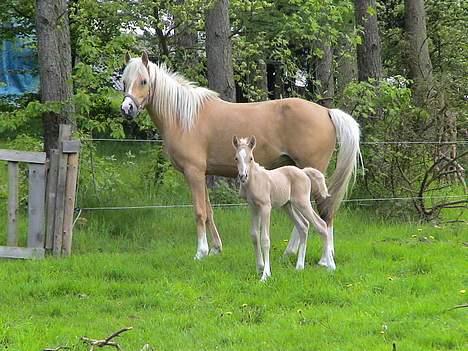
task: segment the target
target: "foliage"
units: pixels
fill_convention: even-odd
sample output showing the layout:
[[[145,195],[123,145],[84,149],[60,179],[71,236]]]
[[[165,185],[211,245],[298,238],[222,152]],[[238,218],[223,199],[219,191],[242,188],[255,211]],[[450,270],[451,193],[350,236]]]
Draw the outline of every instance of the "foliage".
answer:
[[[433,159],[438,147],[430,144],[409,144],[405,142],[429,141],[434,140],[434,125],[430,114],[424,109],[416,107],[412,104],[411,91],[408,87],[409,83],[402,77],[397,76],[389,80],[378,82],[362,82],[350,84],[345,91],[343,104],[347,106],[360,123],[362,129],[363,141],[362,151],[365,168],[365,174],[360,191],[362,195],[374,197],[405,197],[413,198],[412,202],[397,206],[392,204],[391,211],[398,214],[407,212],[409,205],[415,206],[421,218],[426,220],[436,218],[443,207],[449,207],[453,205],[453,201],[448,201],[444,196],[454,194],[445,192],[452,185],[444,176],[447,170],[445,165],[441,169],[436,170],[437,161]],[[428,205],[429,199],[423,198],[432,196],[443,197]],[[426,184],[429,176],[432,184]],[[391,143],[387,144],[378,144],[386,141]],[[426,207],[434,209],[428,211]],[[399,140],[403,143],[394,143]]]

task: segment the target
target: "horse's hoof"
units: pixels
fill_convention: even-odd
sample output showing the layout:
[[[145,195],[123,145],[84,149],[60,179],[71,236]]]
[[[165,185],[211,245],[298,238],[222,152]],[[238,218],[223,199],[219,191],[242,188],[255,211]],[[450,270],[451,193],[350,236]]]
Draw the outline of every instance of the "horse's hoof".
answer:
[[[201,260],[208,255],[208,252],[204,253],[205,252],[197,252],[195,256],[194,255],[194,260]]]
[[[209,254],[210,256],[215,255],[217,255],[221,254],[222,250],[220,249],[222,248],[212,247],[209,252]]]
[[[296,268],[297,271],[301,271],[304,270],[304,265],[297,265]]]
[[[336,270],[336,266],[334,262],[332,261],[327,260],[322,258],[318,263],[318,265],[322,266],[328,269],[328,270],[332,271]]]

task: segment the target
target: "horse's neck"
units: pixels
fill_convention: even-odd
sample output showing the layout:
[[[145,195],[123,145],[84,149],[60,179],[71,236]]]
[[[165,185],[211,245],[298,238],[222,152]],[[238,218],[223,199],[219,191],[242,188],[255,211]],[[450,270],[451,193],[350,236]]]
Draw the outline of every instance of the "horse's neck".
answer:
[[[250,167],[249,174],[250,172],[249,180],[247,183],[248,186],[252,188],[257,188],[259,184],[266,181],[265,176],[266,176],[265,169],[258,164],[258,163],[254,161]]]

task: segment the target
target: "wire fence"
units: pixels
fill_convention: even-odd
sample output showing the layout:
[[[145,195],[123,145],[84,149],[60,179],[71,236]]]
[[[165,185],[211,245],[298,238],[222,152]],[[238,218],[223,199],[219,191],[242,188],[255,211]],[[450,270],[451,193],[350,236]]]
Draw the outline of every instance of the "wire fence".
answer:
[[[78,207],[74,210],[80,214],[84,211],[112,211],[133,210],[156,209],[173,209],[192,208],[193,204],[154,204],[150,205],[118,206]],[[343,202],[348,203],[389,202],[395,201],[438,200],[462,200],[466,199],[468,205],[468,195],[446,195],[448,196],[416,197],[392,197],[370,198],[344,199]],[[454,141],[363,141],[360,145],[448,145],[468,145],[468,140],[458,140]],[[105,142],[128,143],[151,143],[164,144],[164,139],[124,139],[102,138],[83,138],[82,141],[91,142]],[[214,208],[234,208],[245,207],[249,204],[243,202],[237,203],[224,203],[210,204]]]
[[[153,205],[124,206],[85,207],[77,207],[75,211],[99,211],[120,210],[143,209],[164,209],[187,208],[192,208],[193,204],[157,204]],[[348,203],[371,202],[396,201],[409,201],[425,199],[429,200],[446,199],[456,200],[457,199],[468,199],[468,197],[463,195],[450,195],[446,196],[437,196],[421,198],[423,197],[398,197],[376,198],[369,198],[347,199],[343,200],[343,202]],[[245,207],[249,204],[241,202],[239,203],[228,203],[210,204],[214,208],[222,208]]]
[[[418,144],[425,145],[423,144],[436,145],[450,145],[454,144],[463,145],[468,145],[468,140],[457,140],[455,141],[362,141],[360,145],[405,145]],[[165,140],[161,139],[124,139],[102,138],[83,138],[82,141],[95,142],[113,142],[122,143],[126,142],[131,143],[156,143],[163,144]]]

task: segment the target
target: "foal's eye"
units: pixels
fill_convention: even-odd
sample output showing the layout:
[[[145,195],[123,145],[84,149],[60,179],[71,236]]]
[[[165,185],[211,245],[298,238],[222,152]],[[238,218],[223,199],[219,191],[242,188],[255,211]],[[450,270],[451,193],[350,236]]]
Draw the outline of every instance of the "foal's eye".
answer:
[[[235,157],[235,161],[238,161],[238,159],[239,158]]]
[[[254,158],[250,157],[250,161],[254,160],[252,159]]]

